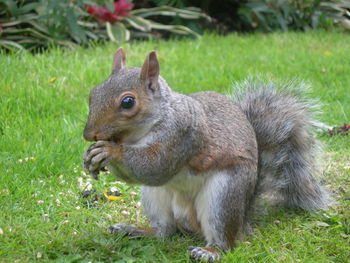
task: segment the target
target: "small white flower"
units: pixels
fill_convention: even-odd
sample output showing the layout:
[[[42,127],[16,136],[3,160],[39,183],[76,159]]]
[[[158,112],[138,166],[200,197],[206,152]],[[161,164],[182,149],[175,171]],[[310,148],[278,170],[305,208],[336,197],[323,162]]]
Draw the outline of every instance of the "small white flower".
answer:
[[[5,232],[1,229],[3,228],[0,228],[0,235],[3,235],[4,233]]]
[[[37,203],[40,204],[44,203],[44,201],[42,200],[38,200]]]
[[[91,180],[92,179],[88,178],[85,183],[82,177],[80,177],[77,179],[79,184],[79,188],[82,190],[91,190],[92,188]]]
[[[137,193],[133,191],[131,192],[130,193],[131,196],[136,196],[137,194]]]
[[[125,216],[130,215],[130,212],[126,211],[127,210],[123,210],[122,209],[121,214]]]
[[[2,189],[1,193],[5,195],[11,194],[9,193],[11,192],[7,189]]]
[[[110,190],[112,192],[114,192],[118,191],[118,188],[116,187],[111,187]]]
[[[82,207],[78,206],[77,205],[76,210],[80,210],[81,208]]]
[[[36,256],[38,259],[42,258],[42,253],[40,252],[38,252]]]

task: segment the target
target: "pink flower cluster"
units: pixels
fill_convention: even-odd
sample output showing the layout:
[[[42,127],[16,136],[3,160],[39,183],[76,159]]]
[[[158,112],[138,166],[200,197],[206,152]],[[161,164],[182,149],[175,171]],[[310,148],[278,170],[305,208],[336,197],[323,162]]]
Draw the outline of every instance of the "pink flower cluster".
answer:
[[[129,11],[135,6],[126,0],[120,0],[115,2],[114,3],[114,12],[109,11],[106,7],[102,6],[87,6],[87,10],[89,14],[101,22],[108,22],[113,23],[121,19],[121,16],[127,16],[129,15],[128,11]]]

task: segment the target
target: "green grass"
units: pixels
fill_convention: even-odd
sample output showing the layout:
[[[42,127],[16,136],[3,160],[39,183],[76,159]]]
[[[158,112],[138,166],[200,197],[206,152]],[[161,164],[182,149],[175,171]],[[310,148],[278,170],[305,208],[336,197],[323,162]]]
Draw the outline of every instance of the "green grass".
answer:
[[[123,184],[117,185],[127,198],[121,201],[107,202],[101,198],[95,203],[81,197],[78,179],[88,180],[82,169],[82,155],[88,144],[81,137],[87,115],[87,97],[90,89],[108,77],[117,45],[109,44],[72,51],[54,50],[40,55],[20,54],[0,57],[0,229],[0,262],[123,262],[190,262],[186,252],[189,245],[204,243],[191,237],[178,235],[164,240],[149,238],[140,239],[114,236],[105,231],[111,223],[128,222],[143,226],[148,224],[138,206],[139,194],[131,195],[132,190],[138,193],[140,188]],[[323,103],[321,121],[331,125],[341,125],[350,119],[350,66],[349,51],[350,35],[342,33],[311,32],[306,34],[298,33],[241,36],[235,35],[224,37],[206,35],[200,40],[189,40],[133,43],[125,46],[129,66],[140,66],[149,50],[158,49],[162,74],[174,89],[185,93],[203,90],[227,91],[232,84],[251,75],[261,75],[282,81],[296,78],[308,82],[312,85],[310,97],[319,99]],[[255,232],[224,258],[222,262],[346,262],[350,259],[349,228],[350,137],[319,135],[325,146],[325,155],[321,158],[324,165],[324,177],[339,203],[328,212],[307,213],[299,211],[281,210],[274,211],[269,215],[260,216],[256,219]],[[114,177],[107,175],[91,183],[100,195],[105,188],[113,187]],[[28,156],[36,159],[25,161]]]

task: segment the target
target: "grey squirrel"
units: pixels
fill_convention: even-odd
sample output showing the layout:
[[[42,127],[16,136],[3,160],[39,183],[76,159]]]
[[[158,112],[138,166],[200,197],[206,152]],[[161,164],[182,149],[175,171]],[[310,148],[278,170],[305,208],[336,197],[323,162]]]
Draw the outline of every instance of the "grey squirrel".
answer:
[[[128,183],[142,185],[142,202],[145,214],[150,220],[152,228],[147,229],[121,224],[110,226],[110,232],[133,235],[165,237],[174,234],[178,230],[197,234],[203,237],[208,244],[204,247],[189,247],[190,258],[212,262],[220,258],[221,254],[234,246],[249,228],[249,218],[254,206],[254,202],[261,192],[268,191],[279,195],[286,206],[310,210],[327,208],[331,199],[328,194],[313,176],[319,172],[315,159],[318,144],[312,133],[314,122],[309,102],[288,89],[276,90],[272,84],[261,84],[247,81],[242,89],[236,90],[232,98],[213,92],[201,92],[185,95],[173,91],[159,74],[160,68],[155,50],[150,52],[141,68],[127,68],[126,63],[126,55],[121,47],[115,52],[112,74],[104,83],[92,89],[89,99],[89,117],[83,134],[86,140],[95,142],[89,147],[84,156],[84,166],[95,178],[100,170],[106,167],[116,176]]]

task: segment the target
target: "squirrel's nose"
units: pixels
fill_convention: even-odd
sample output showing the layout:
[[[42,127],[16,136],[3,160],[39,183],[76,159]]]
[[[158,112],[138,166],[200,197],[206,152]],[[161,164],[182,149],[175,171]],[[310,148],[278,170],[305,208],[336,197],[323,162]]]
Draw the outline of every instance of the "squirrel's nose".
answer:
[[[92,134],[85,134],[84,132],[84,136],[85,140],[90,141],[97,141],[97,136]]]
[[[97,136],[95,132],[91,131],[90,131],[86,128],[85,128],[84,132],[83,136],[84,134],[84,139],[88,141],[97,141]]]

